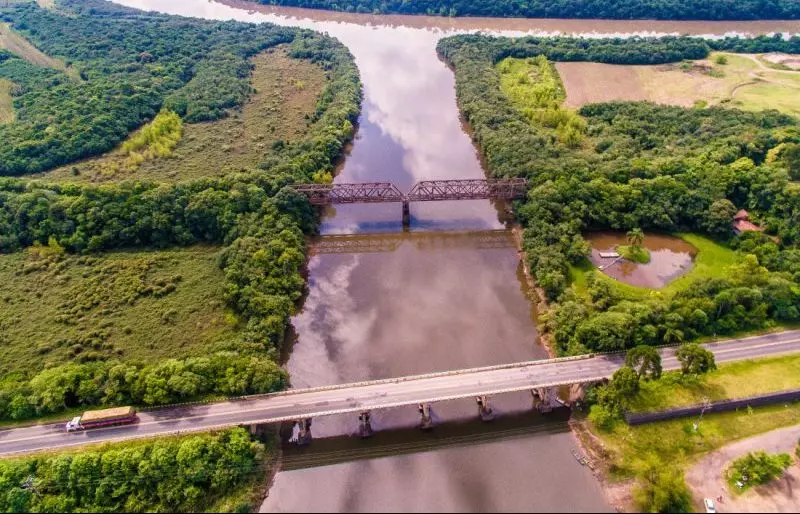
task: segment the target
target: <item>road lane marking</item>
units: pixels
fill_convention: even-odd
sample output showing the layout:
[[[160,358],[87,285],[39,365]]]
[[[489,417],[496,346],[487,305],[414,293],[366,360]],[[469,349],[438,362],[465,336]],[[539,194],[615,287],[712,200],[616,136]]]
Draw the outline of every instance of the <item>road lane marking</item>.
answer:
[[[233,421],[219,425],[204,425],[179,429],[172,429],[144,434],[138,433],[122,434],[118,437],[110,435],[111,431],[139,427],[148,427],[167,424],[178,424],[199,419],[216,418],[224,416],[242,416],[262,411],[296,408],[303,409],[299,404],[287,405],[281,403],[282,396],[274,399],[261,399],[278,405],[252,406],[246,409],[233,409],[215,413],[207,413],[170,419],[148,421],[130,426],[95,429],[81,434],[74,434],[73,437],[89,434],[108,435],[108,437],[94,441],[83,440],[66,444],[55,444],[48,447],[60,447],[87,444],[100,443],[137,437],[151,437],[184,431],[199,431],[240,424],[265,422],[261,420],[249,420]],[[516,382],[513,378],[509,380],[505,375],[513,369],[530,372],[548,367],[554,368],[544,377],[537,373],[539,380],[554,374],[556,379],[565,372],[577,373],[575,380],[583,381],[588,379],[585,374],[597,368],[604,368],[597,371],[609,371],[618,365],[598,357],[577,361],[567,361],[561,363],[550,363],[543,365],[526,364],[517,368],[494,369],[472,372],[479,377],[485,375],[494,382]],[[399,386],[403,386],[404,394],[413,395],[424,392],[426,388],[417,388],[412,385],[428,382],[443,382],[439,387],[444,390],[460,387],[458,377],[469,377],[470,373],[459,375],[442,376],[359,386],[353,389],[366,389],[367,393],[359,400],[361,407],[389,393],[385,391],[368,392],[372,389]],[[735,352],[746,352],[759,349],[792,344],[800,342],[800,338],[794,339],[768,342],[751,346],[741,346],[734,348],[725,348],[713,351],[714,355]],[[57,432],[15,439],[0,440],[0,448],[9,444],[52,438],[61,438],[67,436],[68,432]],[[533,383],[520,386],[513,386],[511,390],[524,390],[530,387],[546,387],[549,383],[535,384],[536,378],[526,375],[525,380]],[[313,396],[320,396],[324,398],[336,390],[319,390],[306,393],[311,396],[306,408],[313,408]],[[390,408],[400,406],[412,405],[420,400],[403,400],[398,404],[376,405],[371,408]],[[346,414],[352,407],[345,406],[332,412]],[[467,398],[477,393],[458,394],[452,398]],[[325,415],[310,413],[298,413],[297,417]],[[770,353],[749,357],[750,359],[770,357]],[[336,398],[317,402],[344,402]],[[26,431],[27,428],[12,429],[7,432]],[[466,385],[473,387],[482,385],[480,381],[476,384],[473,382]],[[20,450],[5,453],[21,453],[29,450]],[[498,391],[490,394],[501,394],[507,391]],[[347,385],[343,384],[339,389],[347,389]],[[276,416],[276,418],[286,418],[290,416]],[[667,360],[671,361],[676,359],[671,356]],[[754,336],[747,339],[752,339],[763,336]],[[211,408],[219,404],[209,404]],[[296,401],[296,395],[290,401]],[[573,365],[576,369],[570,370]],[[747,360],[746,356],[741,360]]]

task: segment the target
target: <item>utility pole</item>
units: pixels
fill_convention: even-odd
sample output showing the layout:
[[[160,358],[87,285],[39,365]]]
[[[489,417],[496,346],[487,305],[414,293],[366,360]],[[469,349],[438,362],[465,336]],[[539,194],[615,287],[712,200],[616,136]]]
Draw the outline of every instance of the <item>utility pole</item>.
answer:
[[[705,412],[711,408],[712,406],[710,399],[707,397],[703,397],[702,407],[701,411],[700,416],[697,422],[693,424],[694,431],[696,432],[699,430],[699,426]]]

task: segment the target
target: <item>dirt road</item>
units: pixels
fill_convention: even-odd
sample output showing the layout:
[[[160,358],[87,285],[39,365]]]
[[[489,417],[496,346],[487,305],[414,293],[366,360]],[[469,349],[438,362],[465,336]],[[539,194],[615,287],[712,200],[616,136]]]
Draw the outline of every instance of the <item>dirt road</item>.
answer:
[[[718,512],[800,512],[800,466],[795,462],[780,480],[768,485],[752,489],[741,495],[734,495],[728,487],[723,475],[725,469],[731,461],[751,451],[763,450],[769,453],[785,452],[794,456],[795,448],[800,438],[800,425],[775,430],[761,435],[736,442],[706,455],[686,473],[686,481],[693,493],[697,510],[703,512],[702,500],[707,497],[715,500]],[[722,502],[716,501],[719,496],[724,497]]]

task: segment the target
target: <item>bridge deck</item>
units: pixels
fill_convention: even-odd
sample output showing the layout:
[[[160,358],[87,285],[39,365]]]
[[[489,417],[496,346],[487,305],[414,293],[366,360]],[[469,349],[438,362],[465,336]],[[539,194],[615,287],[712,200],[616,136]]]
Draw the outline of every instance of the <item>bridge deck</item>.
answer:
[[[276,422],[329,415],[487,395],[545,387],[590,382],[611,376],[623,363],[622,355],[604,355],[594,357],[517,363],[508,365],[350,384],[249,397],[216,403],[169,407],[140,414],[140,422],[135,425],[97,429],[80,433],[65,433],[62,425],[44,425],[0,431],[0,454],[21,453],[93,443],[205,430],[247,424]],[[800,331],[790,331],[723,343],[705,345],[715,353],[718,362],[724,362],[800,352]],[[664,369],[675,369],[679,367],[672,348],[661,349]]]
[[[524,197],[527,192],[527,181],[523,179],[458,179],[454,180],[435,180],[418,182],[407,194],[402,193],[393,183],[381,182],[319,184],[294,184],[289,187],[306,196],[311,204],[318,205],[357,203],[406,203],[412,201],[470,200],[481,199],[503,199],[510,200]]]

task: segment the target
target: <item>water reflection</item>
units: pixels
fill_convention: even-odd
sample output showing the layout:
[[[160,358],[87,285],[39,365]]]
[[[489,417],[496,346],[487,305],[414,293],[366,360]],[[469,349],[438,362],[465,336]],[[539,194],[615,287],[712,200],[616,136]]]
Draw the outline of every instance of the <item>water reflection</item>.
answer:
[[[651,261],[645,264],[640,264],[626,260],[603,258],[600,253],[607,252],[614,252],[618,246],[627,244],[625,233],[615,232],[596,232],[585,235],[586,240],[592,245],[591,261],[595,266],[602,267],[603,273],[625,283],[636,286],[656,289],[664,287],[673,280],[691,271],[694,256],[698,250],[687,242],[677,237],[660,234],[647,233],[642,245],[649,250]]]
[[[298,336],[287,363],[294,388],[542,358],[525,284],[519,280],[520,262],[513,248],[487,247],[482,237],[466,238],[457,244],[433,237],[431,245],[413,236],[401,236],[391,251],[319,252],[309,261],[309,293],[302,311],[292,320]],[[563,20],[502,20],[413,17],[379,17],[290,9],[275,9],[248,3],[221,4],[206,0],[120,0],[121,4],[175,14],[296,26],[326,32],[342,41],[353,52],[364,86],[364,100],[357,138],[335,181],[390,181],[405,190],[419,180],[484,177],[479,159],[460,121],[454,93],[454,77],[434,51],[439,38],[459,32],[486,30],[511,35],[563,32],[593,35],[673,33],[725,34],[731,32],[800,31],[800,22],[682,22]],[[609,510],[591,473],[577,463],[570,452],[575,442],[569,431],[534,433],[511,441],[479,442],[470,445],[278,473],[263,511],[598,511]],[[486,200],[412,204],[412,230],[491,230],[504,228],[502,208]],[[401,231],[400,206],[393,204],[337,206],[328,213],[321,228],[324,234]],[[380,431],[415,426],[418,415],[413,407],[373,412],[374,427]],[[334,416],[315,420],[312,429],[315,438],[334,437],[355,433],[356,416]],[[434,405],[435,418],[446,422],[477,417],[474,400],[468,399]],[[493,398],[495,409],[501,416],[531,409],[530,394],[516,393]]]

